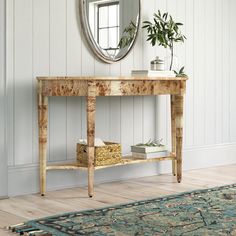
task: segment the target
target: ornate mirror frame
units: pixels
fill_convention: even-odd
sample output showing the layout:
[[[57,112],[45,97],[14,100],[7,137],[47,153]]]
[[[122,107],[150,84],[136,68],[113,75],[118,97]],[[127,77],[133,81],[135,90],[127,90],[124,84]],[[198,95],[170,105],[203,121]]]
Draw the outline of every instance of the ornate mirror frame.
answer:
[[[98,58],[104,62],[111,64],[112,63],[117,62],[121,60],[127,56],[131,51],[135,44],[137,39],[140,27],[141,15],[141,0],[139,0],[139,7],[137,27],[135,34],[135,38],[134,39],[128,48],[126,53],[120,57],[119,58],[111,59],[110,57],[106,56],[101,52],[100,47],[96,41],[95,41],[91,31],[90,28],[87,16],[86,5],[86,0],[79,0],[79,12],[81,25],[83,33],[87,41],[89,47],[92,51]]]

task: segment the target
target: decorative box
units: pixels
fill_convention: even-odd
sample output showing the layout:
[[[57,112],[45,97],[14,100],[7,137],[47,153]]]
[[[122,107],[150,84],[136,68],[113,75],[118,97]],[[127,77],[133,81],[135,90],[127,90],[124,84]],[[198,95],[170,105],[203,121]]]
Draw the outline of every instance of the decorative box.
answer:
[[[103,146],[95,147],[95,167],[98,166],[103,166],[116,164],[120,163],[122,159],[121,150],[121,144],[109,142],[103,142],[107,145]],[[86,167],[88,166],[87,145],[77,143],[77,159],[79,166]]]

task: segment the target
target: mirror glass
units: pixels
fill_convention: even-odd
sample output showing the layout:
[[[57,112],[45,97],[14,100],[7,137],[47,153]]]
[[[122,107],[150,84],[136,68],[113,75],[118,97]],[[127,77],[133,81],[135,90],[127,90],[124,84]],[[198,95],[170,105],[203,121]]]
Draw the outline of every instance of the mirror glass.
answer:
[[[90,47],[99,58],[106,62],[111,63],[120,60],[126,56],[131,49],[134,44],[138,32],[140,21],[140,0],[81,0],[80,5],[80,13],[82,25],[85,35],[88,41]]]

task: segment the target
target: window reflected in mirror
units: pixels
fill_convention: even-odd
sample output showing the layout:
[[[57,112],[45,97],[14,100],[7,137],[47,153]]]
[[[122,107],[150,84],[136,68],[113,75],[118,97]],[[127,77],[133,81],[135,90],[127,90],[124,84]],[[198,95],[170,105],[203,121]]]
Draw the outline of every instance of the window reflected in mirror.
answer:
[[[137,33],[139,24],[140,10],[140,0],[81,0],[83,2],[86,13],[83,20],[87,22],[88,28],[89,32],[85,32],[90,41],[90,45],[97,55],[106,62],[110,62],[117,61],[123,58],[130,50],[135,40]]]

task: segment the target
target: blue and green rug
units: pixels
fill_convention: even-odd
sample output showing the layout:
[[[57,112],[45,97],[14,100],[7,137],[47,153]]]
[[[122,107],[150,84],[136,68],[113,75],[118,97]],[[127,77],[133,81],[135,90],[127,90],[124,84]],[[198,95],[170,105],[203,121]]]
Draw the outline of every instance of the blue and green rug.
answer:
[[[97,236],[114,235],[118,236],[131,235],[141,236],[142,235],[180,235],[193,236],[210,235],[214,236],[221,235],[236,235],[236,184],[209,189],[183,193],[154,199],[141,201],[94,210],[90,210],[79,212],[73,212],[39,219],[26,222],[20,225],[9,227],[13,232],[23,235],[63,236],[72,235],[92,235]]]

